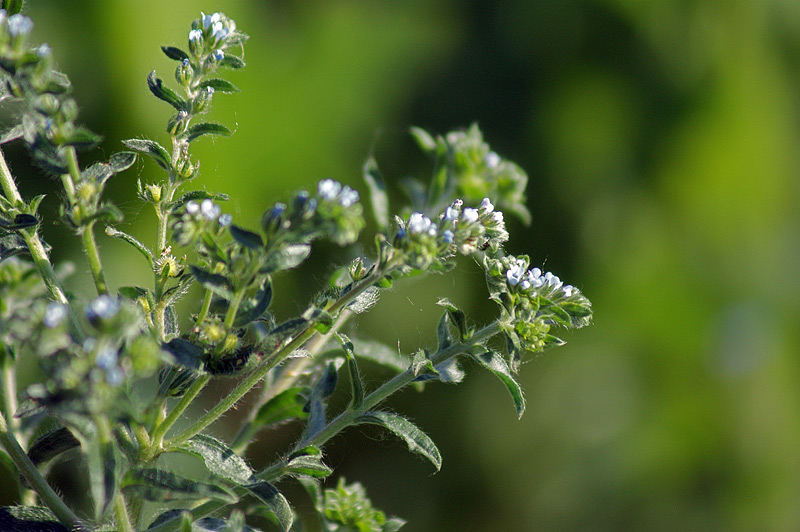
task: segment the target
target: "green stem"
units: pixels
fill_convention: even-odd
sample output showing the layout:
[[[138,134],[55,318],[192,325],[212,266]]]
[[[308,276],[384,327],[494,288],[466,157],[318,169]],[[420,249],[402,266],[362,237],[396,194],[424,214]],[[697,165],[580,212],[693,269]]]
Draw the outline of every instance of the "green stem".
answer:
[[[162,441],[167,432],[210,380],[210,375],[203,375],[198,378],[185,393],[176,406],[171,410],[167,416],[155,429],[152,436],[152,443],[150,447],[150,451],[144,459],[150,460],[162,450]],[[172,446],[171,441],[165,448]]]
[[[83,230],[81,236],[83,245],[98,295],[108,294],[108,290],[97,245],[94,234],[94,222],[90,222]]]
[[[0,416],[0,442],[20,472],[38,494],[41,500],[69,530],[85,532],[89,530],[56,493],[50,486],[32,462],[8,428],[5,416]]]
[[[117,493],[114,502],[114,511],[116,519],[116,524],[119,532],[136,532],[131,522],[125,502],[125,501],[121,493]]]
[[[364,414],[396,392],[413,382],[416,376],[413,371],[409,368],[383,384],[365,397],[361,405],[357,408],[346,410],[332,420],[321,430],[308,439],[298,443],[295,450],[311,445],[319,447],[347,427],[356,422],[357,418]],[[495,321],[475,333],[467,342],[455,344],[433,355],[431,361],[433,365],[437,365],[466,352],[472,346],[481,344],[502,331],[499,322]],[[257,475],[264,480],[270,480],[260,475]]]
[[[204,429],[230,409],[245,395],[266,376],[269,371],[297,349],[305,344],[317,332],[312,323],[311,325],[274,354],[269,360],[249,375],[214,407],[189,427],[168,441],[164,447],[169,448],[181,444]],[[384,275],[376,271],[371,275],[366,277],[328,309],[330,313],[335,315],[349,304],[362,292],[379,280]]]

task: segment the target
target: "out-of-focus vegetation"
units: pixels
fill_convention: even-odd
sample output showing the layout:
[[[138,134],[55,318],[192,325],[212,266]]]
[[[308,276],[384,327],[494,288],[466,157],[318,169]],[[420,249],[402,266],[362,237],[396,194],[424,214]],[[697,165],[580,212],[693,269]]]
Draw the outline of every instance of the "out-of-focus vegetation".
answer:
[[[492,147],[530,172],[529,205],[534,217],[525,241],[511,241],[510,251],[523,251],[579,286],[595,305],[595,323],[563,348],[522,368],[529,409],[519,422],[500,386],[476,372],[460,387],[430,386],[434,407],[422,411],[413,392],[405,392],[391,406],[409,415],[435,439],[444,455],[444,469],[436,475],[396,443],[352,430],[332,443],[330,463],[351,480],[362,480],[377,507],[410,520],[407,530],[464,531],[800,530],[800,208],[800,3],[779,0],[683,1],[586,0],[374,1],[123,1],[31,0],[26,12],[35,20],[34,40],[48,40],[62,69],[71,76],[83,118],[92,130],[106,133],[105,154],[121,149],[120,138],[160,135],[166,110],[147,93],[145,78],[153,67],[167,80],[175,65],[160,53],[160,44],[184,44],[185,22],[205,11],[225,11],[249,34],[246,70],[234,77],[242,93],[228,101],[220,94],[214,116],[237,129],[233,138],[198,142],[202,185],[232,196],[227,209],[241,225],[255,224],[265,206],[328,176],[358,187],[361,162],[373,153],[395,194],[399,178],[430,171],[405,134],[409,124],[440,132],[478,121]],[[409,352],[434,337],[427,326],[438,312],[434,296],[445,295],[464,305],[477,320],[487,305],[485,289],[476,269],[464,263],[457,282],[432,279],[414,286],[416,296],[384,299],[372,317],[359,323]],[[285,280],[277,311],[290,315],[315,288],[303,271]],[[108,279],[115,286],[149,276],[127,249],[104,240],[109,271],[119,271],[116,262],[132,264],[124,279]],[[144,162],[111,185],[120,199],[134,195],[136,177],[148,182],[158,168]],[[255,465],[273,459],[270,441],[289,437],[266,433],[261,451],[249,457]],[[43,176],[26,176],[20,187],[27,196],[49,188]],[[91,282],[78,255],[72,290],[90,290]],[[127,222],[153,226],[149,214],[128,209]],[[317,263],[346,259],[322,248],[314,252]],[[385,464],[377,477],[368,462]]]

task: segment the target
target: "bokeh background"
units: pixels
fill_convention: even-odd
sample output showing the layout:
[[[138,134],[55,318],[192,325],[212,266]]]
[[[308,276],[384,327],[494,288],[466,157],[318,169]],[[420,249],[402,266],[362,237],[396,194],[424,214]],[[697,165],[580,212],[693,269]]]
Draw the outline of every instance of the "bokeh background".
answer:
[[[332,442],[328,461],[350,480],[361,480],[379,508],[409,520],[407,531],[800,531],[800,43],[800,3],[789,0],[517,0],[357,1],[31,0],[26,11],[35,21],[34,40],[50,42],[61,68],[71,76],[84,123],[107,138],[96,159],[121,149],[120,139],[140,136],[161,139],[170,108],[147,93],[145,78],[153,67],[168,81],[175,65],[158,50],[164,44],[184,46],[190,22],[200,12],[225,11],[249,36],[246,71],[229,75],[243,93],[217,96],[211,117],[237,130],[233,138],[200,140],[192,147],[202,163],[200,186],[232,195],[225,208],[241,225],[255,225],[265,207],[328,176],[359,187],[361,163],[374,154],[399,205],[398,179],[410,175],[426,177],[431,167],[406,135],[409,124],[440,133],[478,121],[493,149],[528,170],[532,226],[512,225],[511,252],[524,253],[582,289],[595,305],[595,325],[568,336],[568,346],[547,352],[521,370],[529,409],[520,422],[502,385],[476,369],[457,387],[439,385],[400,394],[390,406],[411,417],[436,440],[445,458],[441,473],[406,451],[402,443],[353,428]],[[402,283],[357,327],[408,352],[433,340],[438,295],[458,301],[477,322],[492,318],[478,270],[466,261],[452,276]],[[332,266],[350,257],[324,246],[316,250],[310,266],[282,279],[275,311],[282,318],[299,311]],[[156,165],[145,162],[115,179],[111,190],[135,232],[146,240],[154,220],[134,199],[136,178],[149,182],[159,178]],[[139,256],[107,239],[102,241],[114,286],[151,282]],[[269,433],[249,457],[254,464],[267,463],[292,434]],[[91,294],[91,282],[74,250],[57,255],[78,264],[71,289]],[[57,205],[51,184],[33,175],[21,183],[25,195],[50,190],[44,211]],[[57,227],[47,227],[47,237],[60,243],[73,239]],[[11,146],[12,164],[21,169],[25,153]]]

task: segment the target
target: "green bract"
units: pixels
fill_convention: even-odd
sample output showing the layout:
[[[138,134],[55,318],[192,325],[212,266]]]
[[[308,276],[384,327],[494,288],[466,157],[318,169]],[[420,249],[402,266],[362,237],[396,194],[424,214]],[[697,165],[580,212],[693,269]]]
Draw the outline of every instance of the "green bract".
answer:
[[[325,459],[325,443],[348,427],[368,424],[395,436],[439,470],[443,459],[434,441],[408,418],[381,406],[387,398],[408,385],[434,381],[457,383],[465,377],[461,364],[467,358],[496,376],[508,391],[519,416],[526,404],[515,374],[526,353],[563,343],[553,332],[588,325],[592,306],[579,290],[531,266],[527,256],[507,256],[502,246],[510,239],[501,208],[527,222],[524,171],[492,152],[476,126],[435,138],[418,128],[411,131],[422,148],[436,159],[431,183],[406,185],[413,205],[393,210],[375,159],[364,164],[365,200],[353,187],[322,178],[314,191],[294,191],[265,211],[258,228],[243,227],[223,210],[224,193],[182,189],[200,172],[200,163],[191,157],[190,144],[209,135],[231,135],[225,124],[199,120],[212,112],[216,96],[239,91],[223,74],[243,67],[242,47],[247,38],[224,13],[202,14],[188,29],[186,48],[161,48],[177,64],[173,83],[152,72],[143,81],[168,112],[163,140],[136,137],[122,142],[128,149],[84,169],[77,154],[101,140],[77,124],[77,107],[67,77],[53,70],[50,48],[28,44],[32,21],[19,13],[20,3],[6,0],[0,13],[0,70],[4,94],[21,103],[20,121],[9,126],[1,142],[23,139],[34,160],[63,184],[61,217],[80,239],[97,293],[68,295],[61,285],[68,268],[54,268],[38,232],[40,197],[23,199],[4,161],[0,160],[0,364],[3,374],[0,420],[0,458],[19,471],[19,506],[0,510],[0,521],[20,530],[21,523],[59,529],[133,532],[299,530],[392,532],[405,523],[374,508],[360,483],[323,486],[333,471]],[[339,334],[353,315],[371,311],[384,290],[405,277],[448,272],[463,255],[484,268],[490,296],[500,307],[497,319],[477,326],[456,305],[442,297],[443,312],[435,327],[437,343],[403,355],[352,330]],[[360,243],[375,242],[374,251],[336,269],[296,316],[274,316],[269,310],[282,274],[303,264],[321,239],[361,252]],[[125,172],[140,154],[154,163],[162,179],[137,185],[139,200],[152,207],[156,222],[156,237],[142,240],[115,227],[123,214],[102,198],[108,179]],[[146,286],[109,286],[95,235],[96,223],[105,225],[105,234],[130,244],[153,280]],[[84,460],[71,462],[86,470],[92,512],[80,516],[59,497],[43,476],[48,465],[78,451]],[[270,465],[259,470],[246,460],[247,449],[263,430],[288,422],[303,426],[302,435]],[[219,439],[205,430],[255,388],[259,388],[235,434]],[[299,481],[310,496],[314,511],[300,519],[282,489],[288,480]],[[228,393],[203,409],[189,409],[212,379],[229,379]],[[15,378],[18,364],[31,360],[41,369],[42,380],[17,391]],[[393,376],[376,385],[363,381],[360,363],[365,359],[389,368]],[[185,471],[169,471],[162,457],[181,455],[195,465]],[[346,406],[329,405],[344,371],[348,385]],[[203,295],[187,313],[176,304],[194,287]],[[378,233],[364,238],[366,205]],[[33,508],[34,494],[44,508]]]

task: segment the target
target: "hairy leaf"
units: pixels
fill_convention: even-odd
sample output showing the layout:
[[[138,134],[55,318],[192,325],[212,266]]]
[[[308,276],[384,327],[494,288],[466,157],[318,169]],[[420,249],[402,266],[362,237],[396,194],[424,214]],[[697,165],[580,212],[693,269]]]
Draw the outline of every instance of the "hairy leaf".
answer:
[[[122,231],[116,229],[110,226],[106,226],[105,233],[109,236],[123,240],[135,248],[140,253],[144,256],[151,268],[154,268],[154,261],[152,253],[147,247],[131,235]]]
[[[409,420],[399,415],[383,411],[371,411],[360,416],[356,419],[356,423],[373,424],[381,426],[387,429],[406,442],[410,451],[421,455],[428,459],[435,466],[438,471],[441,467],[442,460],[439,450],[433,442],[428,436]]]
[[[333,471],[330,467],[324,464],[322,460],[322,452],[316,447],[311,446],[303,448],[299,451],[292,454],[284,471],[289,475],[302,477],[323,478],[329,476]]]
[[[240,89],[230,82],[224,79],[217,78],[213,78],[202,81],[198,86],[200,88],[210,87],[214,89],[215,92],[232,93],[236,93],[240,92]]]
[[[263,268],[264,273],[270,273],[294,268],[300,265],[307,259],[311,252],[311,246],[307,244],[296,244],[283,246],[278,249],[268,254],[265,264]]]
[[[179,48],[171,46],[162,46],[161,48],[164,53],[171,59],[179,61],[183,61],[185,59],[189,59],[188,54]]]
[[[509,367],[506,361],[500,353],[492,350],[472,357],[479,363],[494,374],[502,382],[509,392],[514,402],[517,411],[518,417],[522,417],[525,409],[525,401],[522,389],[512,375]]]
[[[69,532],[69,529],[60,523],[53,513],[48,509],[43,507],[21,506],[12,506],[10,507],[0,507],[0,530],[11,532]]]
[[[38,438],[30,447],[27,454],[31,461],[38,466],[69,450],[80,446],[80,443],[66,427],[62,427],[46,433]]]
[[[163,85],[163,81],[159,78],[156,77],[156,71],[154,70],[150,72],[147,78],[148,89],[158,98],[168,103],[179,111],[184,110],[188,111],[188,107],[187,102],[172,90]]]
[[[259,408],[254,419],[253,424],[259,427],[259,428],[293,419],[304,419],[308,415],[303,409],[307,399],[301,393],[308,389],[301,387],[295,387],[288,389],[273,397]]]
[[[254,472],[245,461],[223,442],[205,434],[197,434],[189,440],[180,445],[179,450],[192,454],[201,458],[210,472],[218,476],[239,484],[251,483]]]
[[[266,276],[259,289],[253,297],[243,303],[237,315],[234,324],[235,327],[241,327],[258,319],[266,312],[271,302],[273,293],[272,288],[272,284],[269,276]]]
[[[194,500],[208,498],[216,499],[233,504],[239,499],[234,493],[223,485],[190,479],[162,470],[148,468],[132,470],[125,477],[122,483],[122,488],[125,493],[150,501],[163,502],[178,500]]]
[[[354,347],[354,351],[357,357],[371,361],[398,372],[405,371],[409,366],[408,359],[402,355],[395,349],[376,341],[356,338],[351,338]]]
[[[282,531],[287,532],[291,527],[294,517],[292,509],[285,497],[271,484],[267,482],[259,482],[246,486],[247,490],[264,504],[269,511],[273,513]]]
[[[347,336],[336,333],[335,335],[344,350],[347,360],[351,383],[351,404],[353,408],[358,408],[363,402],[364,397],[363,384],[357,365],[354,353],[354,348],[352,343]]]
[[[129,139],[121,141],[125,146],[135,151],[143,153],[149,156],[160,166],[165,170],[169,170],[171,166],[169,152],[162,146],[155,141],[144,139]]]
[[[215,123],[198,123],[188,128],[183,135],[188,142],[190,142],[203,135],[215,135],[230,136],[233,132],[224,125]]]
[[[235,225],[230,225],[229,228],[231,235],[238,243],[250,249],[257,250],[263,248],[263,241],[260,235]]]

